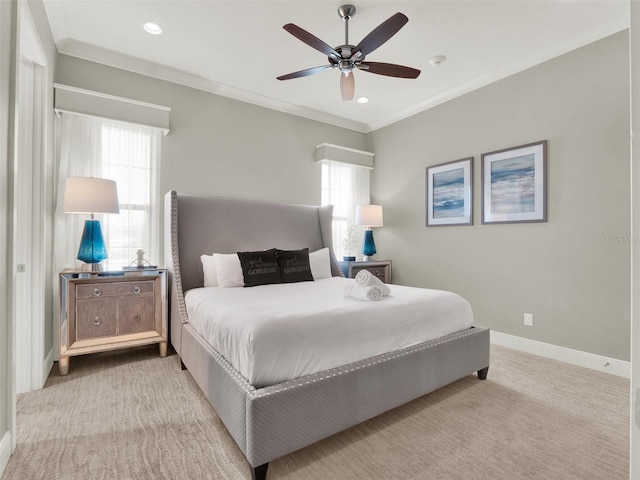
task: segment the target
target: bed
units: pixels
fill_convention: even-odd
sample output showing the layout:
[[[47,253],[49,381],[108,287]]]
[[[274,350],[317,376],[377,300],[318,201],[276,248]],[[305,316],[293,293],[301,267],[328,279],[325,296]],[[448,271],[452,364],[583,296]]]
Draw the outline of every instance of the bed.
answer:
[[[482,379],[486,378],[489,366],[489,329],[457,322],[457,312],[440,324],[449,328],[445,334],[401,348],[387,346],[356,360],[342,359],[336,364],[320,364],[309,372],[303,370],[280,376],[263,376],[250,370],[218,344],[196,320],[194,310],[207,302],[215,304],[204,285],[201,255],[221,254],[277,248],[294,250],[306,247],[312,252],[328,249],[330,278],[314,282],[236,289],[235,295],[256,294],[260,291],[280,290],[292,287],[291,292],[307,287],[301,284],[315,283],[337,298],[335,303],[346,302],[333,291],[343,288],[344,278],[333,253],[331,235],[332,207],[279,204],[237,199],[186,195],[171,191],[165,195],[165,248],[170,287],[170,338],[183,366],[193,377],[249,463],[253,480],[266,479],[269,462],[412,400],[474,372]],[[393,286],[395,294],[381,302],[350,302],[359,309],[363,303],[375,303],[386,308],[406,294],[402,288]],[[228,313],[235,323],[238,309],[229,306]],[[295,337],[292,333],[290,345],[295,346]]]

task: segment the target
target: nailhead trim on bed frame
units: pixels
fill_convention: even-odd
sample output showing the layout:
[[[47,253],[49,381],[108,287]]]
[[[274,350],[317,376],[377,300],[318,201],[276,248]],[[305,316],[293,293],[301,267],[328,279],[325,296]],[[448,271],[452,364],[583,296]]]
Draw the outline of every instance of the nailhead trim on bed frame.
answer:
[[[263,397],[306,385],[315,383],[385,362],[423,350],[431,348],[468,336],[475,335],[487,329],[487,327],[474,326],[464,331],[455,333],[392,352],[385,353],[349,364],[277,384],[258,389],[249,383],[246,378],[242,375],[216,350],[197,333],[193,328],[189,327],[197,341],[204,347],[247,394],[251,398]]]
[[[170,227],[171,237],[171,248],[173,263],[172,281],[177,294],[178,308],[181,320],[183,324],[188,323],[188,319],[181,278],[178,243],[178,232],[177,197],[177,192],[173,191],[171,193],[171,223]]]
[[[194,337],[217,362],[236,382],[249,396],[253,392],[257,389],[249,383],[246,378],[239,373],[229,362],[189,325],[185,328],[189,328]],[[182,323],[188,323],[187,321]]]
[[[262,397],[301,386],[322,381],[326,379],[342,375],[378,364],[390,361],[400,357],[424,350],[468,336],[477,334],[481,331],[486,329],[486,327],[471,327],[470,329],[416,345],[395,351],[382,354],[349,364],[342,366],[275,385],[253,390],[249,393],[253,398]]]

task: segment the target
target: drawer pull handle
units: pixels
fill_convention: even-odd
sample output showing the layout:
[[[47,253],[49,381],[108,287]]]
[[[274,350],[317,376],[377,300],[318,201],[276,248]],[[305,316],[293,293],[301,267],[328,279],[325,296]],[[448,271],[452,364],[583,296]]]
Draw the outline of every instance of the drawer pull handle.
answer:
[[[101,296],[102,294],[102,290],[98,288],[95,288],[93,294],[94,292],[94,296]]]
[[[140,287],[138,286],[134,286],[133,290],[134,294],[139,294],[141,291]]]
[[[96,316],[93,321],[93,325],[97,326],[101,324],[101,322],[100,318]]]
[[[134,318],[135,318],[136,321],[140,321],[141,319],[141,318],[140,314],[136,314]]]

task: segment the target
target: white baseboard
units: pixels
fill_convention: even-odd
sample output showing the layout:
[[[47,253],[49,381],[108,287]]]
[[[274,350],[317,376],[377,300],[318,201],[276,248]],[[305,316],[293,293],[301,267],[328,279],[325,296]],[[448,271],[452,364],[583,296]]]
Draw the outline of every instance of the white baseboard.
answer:
[[[12,445],[11,432],[7,431],[4,435],[0,441],[0,477],[2,476],[6,467],[12,452]]]
[[[54,350],[52,347],[48,353],[43,363],[42,381],[42,385],[39,386],[39,388],[43,388],[53,367],[54,359],[53,361],[54,355]]]
[[[491,337],[491,343],[511,348],[533,354],[602,372],[611,374],[629,379],[631,370],[629,362],[580,351],[538,341],[515,336],[498,332],[492,330],[490,333]]]

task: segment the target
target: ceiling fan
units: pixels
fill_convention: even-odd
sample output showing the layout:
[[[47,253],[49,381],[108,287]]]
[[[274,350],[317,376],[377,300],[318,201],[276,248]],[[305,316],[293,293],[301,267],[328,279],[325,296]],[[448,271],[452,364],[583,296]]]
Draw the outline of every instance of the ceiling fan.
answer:
[[[352,5],[343,5],[338,8],[338,13],[345,23],[345,44],[334,48],[305,30],[291,23],[282,26],[285,30],[303,42],[328,56],[329,64],[302,70],[277,77],[278,81],[309,76],[330,69],[338,68],[341,72],[340,85],[342,99],[346,101],[354,99],[355,84],[353,72],[356,68],[362,71],[392,77],[416,79],[421,72],[413,68],[395,64],[365,61],[365,57],[386,42],[394,35],[408,22],[408,18],[400,12],[396,13],[373,30],[356,46],[349,44],[349,21],[354,15],[357,9]]]

